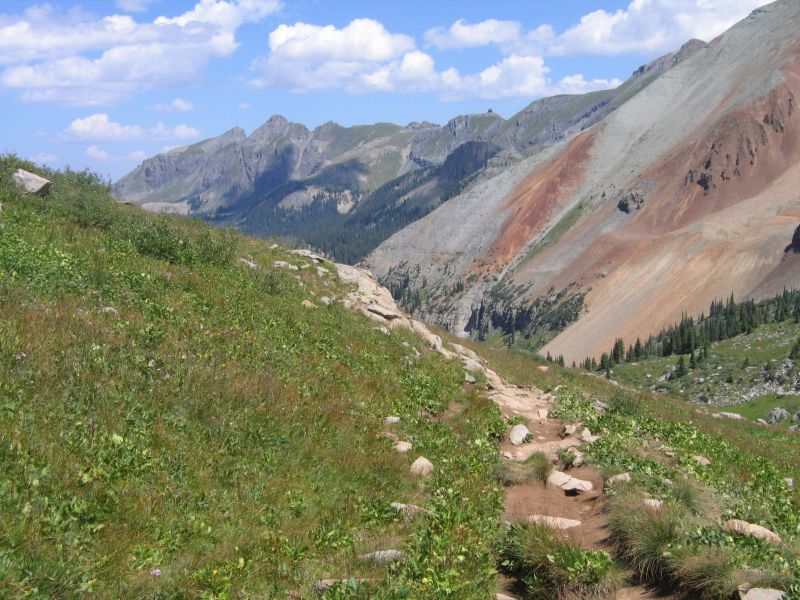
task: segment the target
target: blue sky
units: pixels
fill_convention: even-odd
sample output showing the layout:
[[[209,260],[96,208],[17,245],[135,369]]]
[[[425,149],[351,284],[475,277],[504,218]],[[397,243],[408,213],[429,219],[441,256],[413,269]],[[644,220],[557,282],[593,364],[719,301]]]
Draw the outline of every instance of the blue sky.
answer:
[[[133,168],[144,158],[171,147],[190,144],[240,125],[249,133],[275,113],[314,127],[331,120],[347,125],[387,121],[403,124],[417,119],[442,123],[459,114],[494,110],[507,118],[538,97],[560,93],[577,93],[615,86],[640,65],[675,48],[694,36],[709,41],[766,0],[295,0],[95,0],[40,3],[6,0],[0,6],[0,112],[4,131],[0,149],[56,167],[90,168],[114,180]]]

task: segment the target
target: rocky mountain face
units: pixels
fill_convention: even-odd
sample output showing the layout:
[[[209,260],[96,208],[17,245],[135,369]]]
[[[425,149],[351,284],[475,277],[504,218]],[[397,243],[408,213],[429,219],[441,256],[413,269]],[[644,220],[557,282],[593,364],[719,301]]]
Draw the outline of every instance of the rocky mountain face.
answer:
[[[597,123],[627,99],[694,50],[688,47],[681,56],[670,55],[641,68],[621,88],[574,96],[560,96],[538,100],[507,120],[490,110],[483,114],[458,116],[443,126],[417,121],[403,127],[386,123],[348,128],[329,122],[313,130],[275,115],[248,136],[237,127],[218,137],[151,157],[113,186],[116,197],[141,204],[146,209],[199,215],[209,220],[232,223],[253,234],[293,236],[347,261],[357,261],[394,233],[469,187]]]
[[[691,40],[678,50],[637,69],[624,84],[613,90],[540,99],[507,120],[492,112],[457,117],[443,126],[417,122],[403,126],[383,124],[345,128],[330,122],[312,131],[276,115],[249,136],[237,128],[213,139],[153,157],[115,184],[115,194],[150,209],[195,214],[257,234],[296,237],[348,263],[363,261],[415,315],[465,336],[486,337],[498,334],[572,361],[607,350],[616,337],[641,338],[680,319],[682,313],[699,313],[716,297],[763,297],[800,282],[800,255],[785,251],[800,218],[800,137],[797,104],[800,93],[800,3],[781,0],[762,8],[710,43]]]
[[[547,128],[536,127],[539,111],[560,111],[568,102],[571,119],[559,118],[562,139],[540,144],[501,170],[484,169],[471,187],[387,239],[364,262],[424,318],[464,335],[485,336],[500,333],[545,345],[542,351],[577,361],[609,349],[618,336],[632,341],[680,320],[681,313],[698,314],[716,297],[760,298],[800,284],[800,256],[784,252],[800,219],[800,33],[800,2],[782,0],[761,8],[709,44],[692,40],[680,50],[641,68],[617,91],[595,93],[589,108],[574,109],[590,98],[545,99],[528,107],[526,126],[508,130],[511,119],[500,126],[496,139],[519,141]]]

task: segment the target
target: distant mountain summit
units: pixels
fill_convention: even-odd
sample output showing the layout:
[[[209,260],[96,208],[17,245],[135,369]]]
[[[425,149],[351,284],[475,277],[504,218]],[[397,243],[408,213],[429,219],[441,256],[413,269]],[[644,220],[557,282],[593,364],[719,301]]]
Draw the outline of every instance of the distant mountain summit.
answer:
[[[150,157],[114,185],[114,195],[152,210],[200,215],[209,220],[232,223],[254,234],[296,236],[345,260],[356,261],[406,224],[417,220],[482,177],[504,169],[595,124],[663,72],[690,54],[689,50],[678,57],[673,53],[644,67],[620,88],[581,95],[546,98],[535,102],[507,120],[490,109],[486,113],[457,116],[443,126],[427,122],[412,122],[405,126],[382,123],[347,128],[329,121],[312,131],[277,114],[249,135],[237,127],[211,139]],[[355,248],[338,238],[352,238],[354,229],[363,233],[364,243]],[[447,177],[441,179],[437,170],[447,164]]]
[[[762,297],[800,283],[800,255],[784,252],[800,219],[800,112],[800,1],[782,0],[761,8],[710,43],[692,39],[676,51],[641,66],[617,89],[539,99],[507,120],[493,112],[456,117],[443,126],[422,122],[345,127],[329,122],[312,131],[276,115],[248,136],[237,127],[216,138],[150,158],[114,186],[115,194],[150,209],[176,211],[234,225],[253,234],[295,237],[349,263],[363,261],[410,310],[459,334],[480,337],[497,336],[576,361],[608,349],[619,336],[631,341],[679,320],[683,312],[699,313],[716,297]]]

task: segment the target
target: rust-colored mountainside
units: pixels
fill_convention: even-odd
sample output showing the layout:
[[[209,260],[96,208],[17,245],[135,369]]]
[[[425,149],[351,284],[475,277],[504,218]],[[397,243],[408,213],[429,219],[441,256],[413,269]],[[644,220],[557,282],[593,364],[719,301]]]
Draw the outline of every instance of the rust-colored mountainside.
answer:
[[[385,241],[366,259],[367,266],[390,282],[403,278],[405,287],[422,288],[420,309],[424,317],[458,332],[467,332],[493,304],[522,307],[584,293],[580,317],[547,344],[542,351],[573,361],[608,350],[615,338],[641,338],[680,319],[682,313],[699,314],[713,299],[735,294],[737,298],[762,297],[800,284],[800,255],[785,252],[800,218],[800,1],[782,0],[764,7],[665,72],[597,124],[472,187]]]

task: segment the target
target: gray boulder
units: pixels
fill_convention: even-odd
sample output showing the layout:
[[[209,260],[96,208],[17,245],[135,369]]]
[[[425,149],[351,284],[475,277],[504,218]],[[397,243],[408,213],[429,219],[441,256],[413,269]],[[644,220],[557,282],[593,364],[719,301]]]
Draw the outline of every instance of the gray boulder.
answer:
[[[48,194],[52,186],[52,182],[40,176],[22,169],[19,169],[11,176],[16,186],[25,193],[32,193],[44,196]]]
[[[785,597],[785,593],[779,590],[764,588],[750,588],[752,589],[740,593],[740,598],[743,600],[780,600]]]
[[[520,445],[526,442],[525,441],[531,434],[530,430],[526,426],[522,424],[520,424],[513,426],[509,434],[509,439],[513,445]]]
[[[790,413],[784,408],[780,407],[776,407],[769,411],[767,418],[767,422],[773,425],[778,423],[790,417]]]
[[[410,470],[412,474],[420,476],[427,476],[434,472],[434,466],[429,460],[424,457],[420,456],[414,462],[411,466]]]

